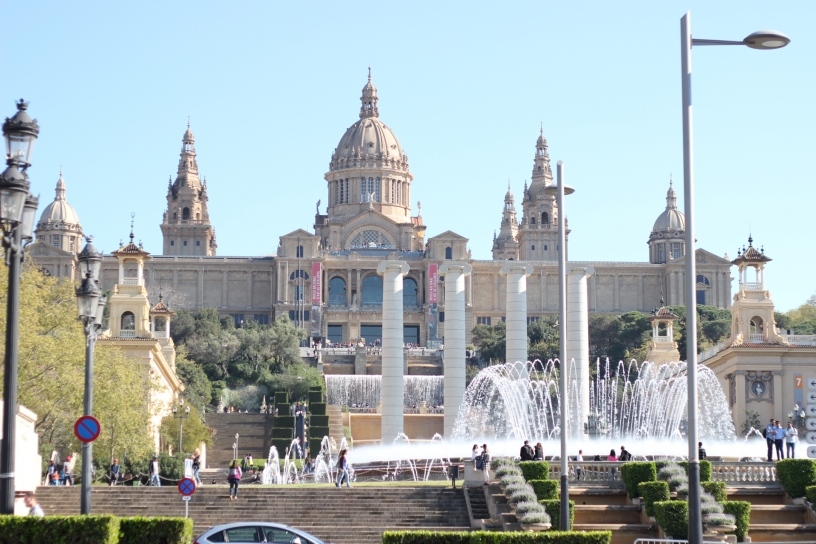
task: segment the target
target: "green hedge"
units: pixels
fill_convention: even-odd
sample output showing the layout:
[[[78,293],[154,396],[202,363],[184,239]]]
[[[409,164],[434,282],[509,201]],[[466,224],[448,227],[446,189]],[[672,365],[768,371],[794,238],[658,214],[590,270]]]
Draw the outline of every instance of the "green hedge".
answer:
[[[630,498],[634,498],[639,496],[639,490],[638,485],[643,482],[652,482],[657,480],[657,470],[654,462],[628,462],[621,466],[621,477],[624,483]]]
[[[190,544],[193,539],[193,520],[185,518],[155,517],[131,517],[120,519],[119,544]]]
[[[309,407],[309,411],[312,416],[319,415],[326,415],[326,404],[322,402],[320,403],[314,402],[316,403],[311,403]]]
[[[806,487],[806,497],[808,501],[812,504],[816,504],[816,485],[812,486],[810,486]]]
[[[0,516],[0,544],[18,544],[37,543],[60,544],[115,544],[119,541],[120,520],[114,516],[106,515],[88,515],[84,516],[50,516],[45,518],[29,516],[22,517],[14,516]]]
[[[706,482],[711,481],[712,477],[712,465],[710,461],[706,460],[700,460],[700,482]],[[683,467],[688,475],[688,461],[680,461],[678,464]]]
[[[671,536],[676,539],[686,539],[688,535],[689,514],[688,503],[684,501],[670,501],[658,502],[654,504],[655,510],[655,517],[657,522],[666,534]]]
[[[544,461],[524,461],[517,464],[521,470],[524,477],[528,482],[532,480],[549,480],[549,463]]]
[[[785,490],[791,498],[795,498],[804,497],[808,486],[816,485],[816,461],[809,459],[784,459],[777,461],[776,466],[777,478]]]
[[[702,482],[701,485],[702,489],[713,496],[717,502],[723,503],[723,502],[728,500],[727,493],[727,482],[719,482],[709,481],[707,482]]]
[[[724,513],[735,515],[737,529],[733,532],[737,537],[738,541],[743,542],[749,530],[750,521],[751,503],[746,501],[721,501],[724,508]]]
[[[329,422],[329,416],[325,415],[312,415],[309,422],[311,427],[324,427],[328,428],[330,423]]]
[[[655,511],[654,504],[658,502],[666,501],[670,500],[670,491],[668,483],[663,481],[651,481],[647,482],[641,482],[638,487],[640,494],[643,498],[646,514],[651,517],[655,517]]]
[[[382,540],[383,544],[610,544],[612,536],[611,531],[568,532],[553,531],[541,532],[488,532],[484,531],[464,532],[430,531],[386,531],[383,535]]]
[[[549,500],[542,500],[538,502],[544,506],[547,513],[551,519],[551,528],[549,532],[558,531],[560,526],[560,499],[551,499]],[[570,522],[570,527],[573,527],[574,523],[574,501],[570,500],[569,502]]]
[[[544,500],[557,499],[559,495],[559,482],[554,480],[528,480],[527,483],[532,486],[539,501]]]

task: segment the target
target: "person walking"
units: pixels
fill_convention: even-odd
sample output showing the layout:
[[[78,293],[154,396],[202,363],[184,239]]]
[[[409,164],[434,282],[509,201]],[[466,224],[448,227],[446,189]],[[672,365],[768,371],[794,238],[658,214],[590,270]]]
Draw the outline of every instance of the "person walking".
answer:
[[[154,485],[161,488],[160,475],[160,468],[159,464],[158,457],[154,455],[153,459],[149,464],[149,481],[148,485]]]
[[[121,468],[118,458],[115,458],[113,463],[110,467],[110,486],[115,486],[118,482],[119,477],[121,472]]]
[[[28,516],[42,517],[46,516],[45,515],[42,507],[39,505],[34,492],[30,492],[26,492],[24,499],[25,504],[29,509]]]
[[[795,447],[798,440],[798,430],[794,427],[793,423],[789,421],[785,430],[786,452],[787,458],[795,458]]]
[[[533,449],[529,444],[529,440],[525,440],[523,445],[520,450],[520,457],[521,461],[532,461],[535,457],[535,453]]]
[[[775,439],[774,443],[775,445],[777,460],[784,459],[785,457],[783,449],[783,443],[786,436],[786,432],[784,428],[782,428],[780,420],[776,420]]]
[[[239,485],[242,475],[241,469],[237,460],[233,460],[231,463],[228,474],[228,478],[230,489],[230,500],[237,500],[238,496],[238,489]]]
[[[607,461],[613,462],[617,462],[618,458],[614,449],[612,449],[608,457]],[[613,481],[616,477],[616,473],[617,471],[615,467],[610,467],[610,472],[611,478]]]
[[[54,461],[50,459],[49,464],[47,471],[47,485],[58,485],[59,481],[58,477],[57,468]]]
[[[773,462],[773,452],[775,443],[776,429],[774,422],[774,419],[771,419],[769,424],[765,428],[763,431],[763,435],[765,436],[767,445],[767,458],[768,462]]]
[[[347,453],[347,449],[342,449],[339,454],[337,465],[338,470],[338,474],[337,478],[336,487],[341,487],[344,480],[345,480],[347,487],[351,487],[349,474],[348,469]]]
[[[535,449],[535,453],[534,460],[539,461],[543,461],[544,459],[543,446],[540,442],[536,444]]]
[[[484,484],[486,487],[489,483],[490,477],[490,463],[491,459],[489,451],[487,445],[483,443],[482,448],[481,458],[482,464],[482,469],[484,473]]]
[[[576,465],[576,478],[579,482],[580,481],[583,474],[583,470],[581,466],[582,465]],[[576,457],[576,462],[580,462],[584,461],[583,456],[583,451],[579,450],[578,454]]]
[[[201,458],[200,452],[199,448],[195,448],[193,453],[192,460],[193,476],[196,481],[197,486],[201,486],[202,482],[200,478]]]
[[[63,485],[69,486],[73,485],[74,480],[72,473],[72,467],[73,463],[71,455],[68,455],[65,460],[63,467]]]

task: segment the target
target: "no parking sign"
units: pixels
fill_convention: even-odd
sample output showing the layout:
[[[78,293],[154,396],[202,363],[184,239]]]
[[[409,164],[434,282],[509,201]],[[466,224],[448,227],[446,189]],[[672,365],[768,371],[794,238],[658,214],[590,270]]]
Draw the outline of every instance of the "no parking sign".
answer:
[[[84,443],[89,443],[95,441],[99,436],[101,432],[101,425],[99,421],[92,416],[81,416],[76,422],[74,428],[74,432],[77,439]]]

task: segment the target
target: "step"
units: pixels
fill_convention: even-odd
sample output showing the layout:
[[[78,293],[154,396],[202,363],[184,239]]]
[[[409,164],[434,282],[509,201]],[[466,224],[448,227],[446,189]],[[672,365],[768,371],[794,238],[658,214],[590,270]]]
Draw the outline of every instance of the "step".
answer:
[[[784,490],[778,485],[727,487],[727,495],[729,500],[750,502],[753,505],[784,504],[788,501]]]
[[[576,505],[574,509],[574,523],[579,524],[600,524],[611,523],[638,524],[641,520],[641,510],[639,506],[631,505]]]
[[[625,490],[605,487],[571,487],[569,489],[570,500],[574,501],[576,505],[632,505]]]
[[[751,524],[797,524],[806,522],[806,507],[802,505],[752,504],[750,519]]]
[[[612,531],[612,539],[610,544],[630,544],[639,538],[653,539],[657,537],[658,533],[656,524],[625,524],[617,523],[595,524],[581,524],[575,523],[572,528],[575,531]]]
[[[816,524],[758,524],[750,523],[748,536],[749,535],[753,542],[799,542],[808,541],[813,542],[816,538]]]

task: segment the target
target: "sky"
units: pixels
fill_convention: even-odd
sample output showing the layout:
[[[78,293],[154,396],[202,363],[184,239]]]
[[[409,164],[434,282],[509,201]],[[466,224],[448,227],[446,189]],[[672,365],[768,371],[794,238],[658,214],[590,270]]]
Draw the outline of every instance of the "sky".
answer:
[[[693,1],[543,2],[213,2],[48,2],[35,0],[0,4],[4,28],[0,36],[0,115],[13,115],[14,101],[23,96],[41,127],[29,173],[42,210],[51,199],[62,166],[69,202],[76,208],[85,233],[94,235],[97,247],[109,253],[129,234],[131,213],[135,213],[135,234],[150,252],[161,253],[160,223],[166,206],[167,179],[175,174],[188,115],[195,133],[199,170],[208,182],[210,218],[217,231],[218,255],[273,255],[280,236],[300,228],[311,231],[317,199],[327,202],[326,174],[330,157],[345,130],[358,119],[360,93],[370,65],[379,94],[379,117],[395,132],[411,163],[413,214],[420,200],[428,238],[450,229],[468,238],[474,259],[490,259],[493,231],[498,229],[508,180],[520,206],[523,183],[530,179],[536,139],[542,124],[553,163],[564,160],[566,181],[576,189],[565,204],[570,227],[570,258],[581,261],[648,261],[648,236],[663,207],[671,175],[682,207],[682,129],[680,85],[680,17],[691,9],[694,38],[737,40],[766,27],[787,33],[792,44],[778,51],[758,51],[743,47],[700,47],[693,50],[694,140],[698,247],[733,259],[750,234],[773,260],[766,268],[766,283],[780,312],[797,307],[816,291],[812,227],[816,112],[816,2]]]

